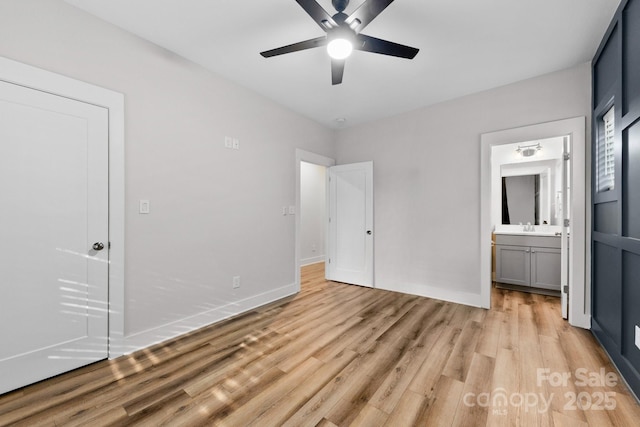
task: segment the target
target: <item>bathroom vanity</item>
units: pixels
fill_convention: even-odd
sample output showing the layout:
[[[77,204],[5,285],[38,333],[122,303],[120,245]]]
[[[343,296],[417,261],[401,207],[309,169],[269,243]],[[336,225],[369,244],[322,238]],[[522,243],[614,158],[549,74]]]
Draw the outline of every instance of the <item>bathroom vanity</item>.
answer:
[[[543,233],[529,232],[515,233],[511,232],[505,233],[495,232],[496,275],[495,279],[497,286],[508,285],[503,287],[515,288],[527,291],[547,293],[555,295],[559,294],[561,287],[561,238],[553,233]]]

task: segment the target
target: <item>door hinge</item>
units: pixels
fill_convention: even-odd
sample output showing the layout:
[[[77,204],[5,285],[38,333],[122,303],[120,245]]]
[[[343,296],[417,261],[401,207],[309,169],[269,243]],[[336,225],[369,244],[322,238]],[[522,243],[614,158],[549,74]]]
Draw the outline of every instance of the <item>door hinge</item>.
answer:
[[[570,225],[570,219],[564,219],[563,225],[565,226],[563,227],[569,227]]]
[[[569,292],[569,287],[568,285],[564,285],[563,288],[563,293],[567,294],[568,296]]]
[[[111,242],[108,242],[108,249],[112,248],[111,247]]]
[[[331,222],[331,218],[329,216],[328,220],[330,224]]]
[[[563,154],[563,160],[567,161],[571,159],[570,153],[566,152],[564,153]]]
[[[329,265],[331,262],[331,258],[329,258],[328,261]]]

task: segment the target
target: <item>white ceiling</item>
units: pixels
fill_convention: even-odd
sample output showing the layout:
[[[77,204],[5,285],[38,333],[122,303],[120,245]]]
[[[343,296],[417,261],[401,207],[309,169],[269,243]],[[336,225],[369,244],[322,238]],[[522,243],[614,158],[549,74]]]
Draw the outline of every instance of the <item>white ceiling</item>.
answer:
[[[331,86],[330,60],[323,47],[266,59],[259,52],[323,35],[323,31],[294,0],[64,0],[69,3],[193,61],[228,79],[257,92],[280,104],[329,127],[336,128],[367,122],[543,74],[567,68],[591,60],[620,0],[396,0],[364,30],[364,34],[420,48],[417,58],[409,60],[357,51],[347,60],[342,85]],[[318,0],[320,4],[333,16],[332,0]],[[345,12],[349,15],[364,0],[353,0]],[[337,123],[337,118],[346,118],[346,124]]]

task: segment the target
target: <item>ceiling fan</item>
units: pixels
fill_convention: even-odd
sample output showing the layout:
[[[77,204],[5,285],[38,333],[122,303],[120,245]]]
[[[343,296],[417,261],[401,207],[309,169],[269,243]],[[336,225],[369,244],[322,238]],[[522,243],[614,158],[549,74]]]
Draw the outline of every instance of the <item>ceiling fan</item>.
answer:
[[[262,56],[266,58],[327,45],[327,50],[331,58],[332,84],[336,85],[342,82],[345,60],[351,53],[353,49],[404,58],[412,59],[418,54],[419,49],[361,34],[362,30],[387,7],[395,0],[365,0],[351,15],[347,15],[343,12],[349,4],[349,0],[332,0],[332,4],[338,13],[331,16],[314,0],[295,0],[327,34],[324,36],[261,52]]]

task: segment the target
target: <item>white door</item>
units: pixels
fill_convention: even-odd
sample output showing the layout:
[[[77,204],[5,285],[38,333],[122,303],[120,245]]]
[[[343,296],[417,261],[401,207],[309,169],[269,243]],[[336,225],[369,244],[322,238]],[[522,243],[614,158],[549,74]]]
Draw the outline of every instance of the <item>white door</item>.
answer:
[[[39,91],[0,81],[0,343],[0,393],[8,391],[105,358],[108,350],[108,111],[103,108]]]
[[[335,166],[328,168],[328,206],[329,216],[328,251],[326,267],[326,278],[330,280],[371,287],[373,286],[373,162],[368,162]]]
[[[571,270],[569,253],[571,240],[570,225],[570,181],[570,173],[569,169],[570,165],[570,136],[563,137],[563,152],[564,154],[562,162],[562,188],[561,213],[561,224],[562,229],[561,238],[561,307],[563,320],[568,318],[568,308],[569,294],[568,294],[570,279],[569,275]]]

